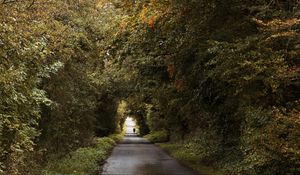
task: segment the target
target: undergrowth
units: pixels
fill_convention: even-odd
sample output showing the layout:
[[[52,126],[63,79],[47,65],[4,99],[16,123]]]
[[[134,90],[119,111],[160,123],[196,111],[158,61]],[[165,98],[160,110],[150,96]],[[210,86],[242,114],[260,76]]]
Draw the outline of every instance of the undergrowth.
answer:
[[[122,134],[113,134],[108,137],[96,138],[93,143],[90,147],[80,148],[70,153],[64,157],[60,159],[55,161],[51,161],[41,172],[41,174],[46,175],[91,175],[98,174],[100,171],[101,165],[109,155],[114,146],[118,142],[122,139]]]
[[[161,131],[156,131],[152,132],[149,134],[145,136],[145,138],[154,143],[160,143],[169,141],[169,133],[165,130]]]
[[[158,145],[166,151],[173,157],[178,160],[185,165],[191,168],[200,174],[207,175],[223,175],[223,173],[219,170],[200,161],[201,160],[203,159],[203,155],[198,153],[196,149],[198,148],[191,147],[189,143],[167,142],[169,143],[159,143]]]

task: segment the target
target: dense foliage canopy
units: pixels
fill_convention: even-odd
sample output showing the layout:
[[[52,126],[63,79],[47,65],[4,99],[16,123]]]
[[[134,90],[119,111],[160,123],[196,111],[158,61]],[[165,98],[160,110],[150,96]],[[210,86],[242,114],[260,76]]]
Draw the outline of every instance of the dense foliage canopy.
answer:
[[[129,115],[135,117],[140,127],[141,134],[158,132],[169,138],[171,142],[180,142],[197,154],[197,161],[222,169],[226,174],[299,174],[300,156],[300,29],[300,5],[298,0],[163,0],[142,0],[138,1],[120,0],[0,0],[0,174],[16,175],[21,174],[33,174],[32,169],[38,166],[43,166],[56,157],[60,157],[77,148],[91,145],[95,136],[105,136],[120,130],[125,117]]]

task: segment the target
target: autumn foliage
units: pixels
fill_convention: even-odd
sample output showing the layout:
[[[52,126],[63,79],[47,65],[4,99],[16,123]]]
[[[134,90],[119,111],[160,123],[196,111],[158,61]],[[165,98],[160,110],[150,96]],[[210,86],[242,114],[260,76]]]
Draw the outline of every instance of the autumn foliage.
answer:
[[[47,174],[46,167],[51,167],[58,160],[68,160],[69,153],[79,156],[85,154],[94,143],[96,137],[101,137],[120,131],[126,115],[134,117],[139,125],[141,134],[153,133],[149,138],[177,145],[179,150],[178,155],[193,163],[196,170],[203,164],[218,169],[225,174],[254,175],[299,175],[299,154],[300,46],[300,6],[298,0],[230,0],[226,1],[212,0],[154,0],[142,1],[120,0],[60,0],[12,1],[0,0],[0,174],[6,175]],[[68,161],[63,161],[63,167],[68,167]],[[119,107],[127,104],[120,114]]]

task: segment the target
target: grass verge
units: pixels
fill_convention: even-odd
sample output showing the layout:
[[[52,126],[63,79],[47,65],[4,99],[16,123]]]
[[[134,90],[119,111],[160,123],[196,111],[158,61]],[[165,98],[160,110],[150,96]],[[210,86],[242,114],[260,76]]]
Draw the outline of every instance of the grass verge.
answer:
[[[41,173],[43,175],[94,175],[99,174],[101,166],[110,154],[113,148],[116,144],[118,142],[123,138],[123,134],[113,134],[108,137],[96,138],[93,145],[89,147],[80,148],[70,153],[61,159],[56,161],[52,161]]]
[[[224,174],[220,171],[210,166],[205,165],[198,160],[201,160],[200,156],[196,154],[194,150],[189,148],[185,147],[185,145],[181,143],[173,143],[167,142],[169,143],[158,143],[157,145],[159,146],[167,152],[173,157],[186,166],[189,167],[197,172],[202,175],[222,175]]]

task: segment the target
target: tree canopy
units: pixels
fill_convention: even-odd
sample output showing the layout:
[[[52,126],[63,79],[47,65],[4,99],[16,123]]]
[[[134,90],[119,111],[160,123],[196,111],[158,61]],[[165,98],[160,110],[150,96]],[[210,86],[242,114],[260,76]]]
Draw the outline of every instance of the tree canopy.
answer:
[[[139,125],[141,135],[162,131],[168,135],[170,141],[184,143],[199,155],[199,162],[204,161],[223,170],[228,174],[299,174],[300,152],[299,137],[300,131],[300,5],[298,0],[209,0],[143,0],[137,1],[123,0],[0,0],[0,174],[18,175],[33,174],[32,167],[46,165],[53,155],[61,156],[77,148],[91,145],[95,136],[105,136],[120,131],[125,118],[132,115]]]

